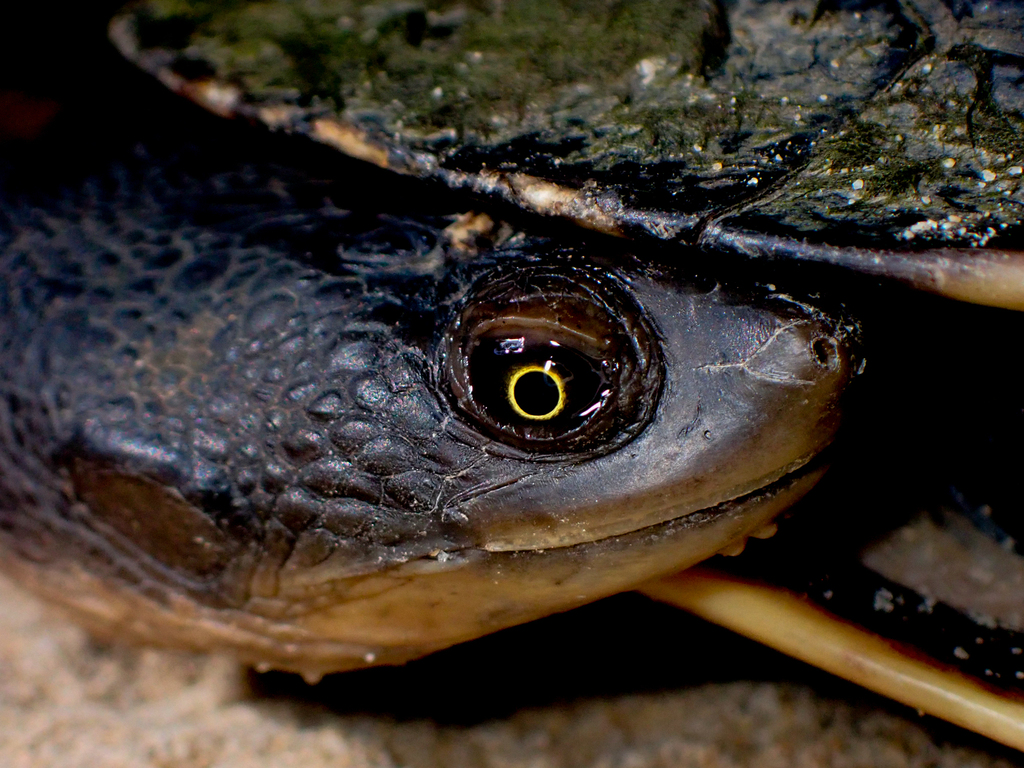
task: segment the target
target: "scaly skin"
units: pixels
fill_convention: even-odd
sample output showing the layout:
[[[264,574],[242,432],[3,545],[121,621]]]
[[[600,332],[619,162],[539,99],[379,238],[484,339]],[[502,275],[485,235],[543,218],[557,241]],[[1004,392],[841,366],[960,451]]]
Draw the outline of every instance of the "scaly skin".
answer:
[[[302,172],[218,161],[218,146],[169,159],[144,153],[67,189],[8,199],[1,230],[0,521],[5,567],[104,630],[169,644],[237,648],[246,657],[278,665],[319,670],[401,659],[613,592],[710,555],[777,514],[821,473],[805,465],[830,441],[838,422],[838,396],[852,372],[845,332],[824,316],[784,296],[739,297],[712,282],[701,288],[611,249],[520,237],[474,256],[448,249],[439,226],[448,220],[339,210]],[[542,272],[592,292],[585,301],[609,301],[649,372],[622,383],[639,405],[582,442],[537,452],[483,429],[456,406],[447,381],[454,314],[503,275],[524,286]]]

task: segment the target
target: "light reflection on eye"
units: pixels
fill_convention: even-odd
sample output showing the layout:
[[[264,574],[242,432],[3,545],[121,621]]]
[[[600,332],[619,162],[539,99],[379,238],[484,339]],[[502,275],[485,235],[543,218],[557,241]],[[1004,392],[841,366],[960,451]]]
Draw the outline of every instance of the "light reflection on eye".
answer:
[[[607,399],[611,394],[611,391],[606,389],[601,392],[600,399],[588,408],[580,412],[579,417],[587,417],[598,411],[604,404]]]
[[[498,354],[517,354],[522,353],[525,347],[525,337],[516,337],[502,340],[495,351]]]
[[[507,393],[508,403],[516,414],[529,420],[544,421],[554,418],[563,411],[566,401],[565,381],[553,367],[552,361],[548,360],[542,365],[533,365],[523,366],[514,370],[509,378]]]

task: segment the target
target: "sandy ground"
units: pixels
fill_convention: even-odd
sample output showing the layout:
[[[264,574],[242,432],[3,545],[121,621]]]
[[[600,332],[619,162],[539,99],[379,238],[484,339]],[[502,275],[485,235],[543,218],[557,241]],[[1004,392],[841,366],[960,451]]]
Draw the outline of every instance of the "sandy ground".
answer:
[[[310,697],[260,694],[254,675],[228,659],[100,645],[9,583],[0,580],[0,764],[9,768],[112,768],[116,767],[195,768],[258,766],[317,768],[463,767],[498,768],[697,766],[708,768],[732,766],[785,767],[1007,766],[1017,763],[1014,754],[957,731],[936,738],[936,729],[871,705],[824,697],[806,684],[755,682],[707,683],[674,691],[579,699],[568,704],[531,708],[473,725],[442,725],[428,719],[398,719],[389,715],[343,714]],[[458,686],[438,682],[439,695],[459,694]]]

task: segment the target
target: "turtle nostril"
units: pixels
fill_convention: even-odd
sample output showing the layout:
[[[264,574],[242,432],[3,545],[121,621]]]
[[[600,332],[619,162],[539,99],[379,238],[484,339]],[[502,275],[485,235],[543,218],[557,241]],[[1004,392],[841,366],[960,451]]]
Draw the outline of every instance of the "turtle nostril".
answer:
[[[811,351],[814,358],[818,364],[827,369],[833,369],[836,365],[839,356],[836,339],[829,337],[817,337],[811,343]]]

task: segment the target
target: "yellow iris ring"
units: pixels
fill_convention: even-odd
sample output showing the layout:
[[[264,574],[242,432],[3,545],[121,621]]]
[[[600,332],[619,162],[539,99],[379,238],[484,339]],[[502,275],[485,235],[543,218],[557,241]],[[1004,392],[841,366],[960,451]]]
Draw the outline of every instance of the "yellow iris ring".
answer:
[[[562,378],[551,368],[540,365],[523,366],[513,372],[509,379],[507,390],[507,399],[514,412],[519,416],[530,420],[541,421],[548,420],[555,417],[564,409],[566,398],[565,387]],[[558,399],[554,407],[545,414],[532,414],[522,409],[517,400],[515,392],[516,385],[523,376],[535,372],[542,373],[554,382],[557,389]]]

